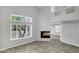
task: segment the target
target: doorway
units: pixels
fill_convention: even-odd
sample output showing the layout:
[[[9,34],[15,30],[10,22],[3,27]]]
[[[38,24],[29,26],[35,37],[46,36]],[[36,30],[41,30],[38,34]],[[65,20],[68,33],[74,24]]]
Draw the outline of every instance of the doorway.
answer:
[[[52,24],[51,29],[51,37],[53,38],[60,39],[61,33],[61,24]]]

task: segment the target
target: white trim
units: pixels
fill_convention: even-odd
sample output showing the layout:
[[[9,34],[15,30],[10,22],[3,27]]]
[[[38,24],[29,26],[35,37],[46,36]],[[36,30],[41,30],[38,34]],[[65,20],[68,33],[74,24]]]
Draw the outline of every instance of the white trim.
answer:
[[[11,48],[15,47],[26,44],[33,42],[37,41],[36,40],[32,40],[26,43],[23,43],[13,46],[5,48],[1,48],[0,51],[1,51]]]
[[[62,40],[60,40],[61,42],[72,45],[78,47],[79,47],[79,45],[74,43]]]
[[[60,38],[60,42],[62,39],[62,25],[61,23],[61,27]]]

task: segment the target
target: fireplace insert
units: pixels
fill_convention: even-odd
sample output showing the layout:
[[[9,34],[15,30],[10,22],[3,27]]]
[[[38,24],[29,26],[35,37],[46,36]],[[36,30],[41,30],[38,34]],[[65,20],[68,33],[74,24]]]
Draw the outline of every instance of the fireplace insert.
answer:
[[[50,31],[41,31],[41,38],[50,38]]]

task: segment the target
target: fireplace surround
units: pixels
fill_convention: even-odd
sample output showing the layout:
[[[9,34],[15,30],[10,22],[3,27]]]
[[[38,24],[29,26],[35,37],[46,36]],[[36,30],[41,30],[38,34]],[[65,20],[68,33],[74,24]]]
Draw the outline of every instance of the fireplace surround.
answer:
[[[50,38],[50,31],[41,31],[41,38]]]

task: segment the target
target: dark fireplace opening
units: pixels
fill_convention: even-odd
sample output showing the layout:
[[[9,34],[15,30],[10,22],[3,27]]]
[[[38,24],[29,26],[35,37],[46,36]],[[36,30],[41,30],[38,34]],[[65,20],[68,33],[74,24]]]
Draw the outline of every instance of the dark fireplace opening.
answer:
[[[50,38],[50,31],[41,31],[41,38]]]

